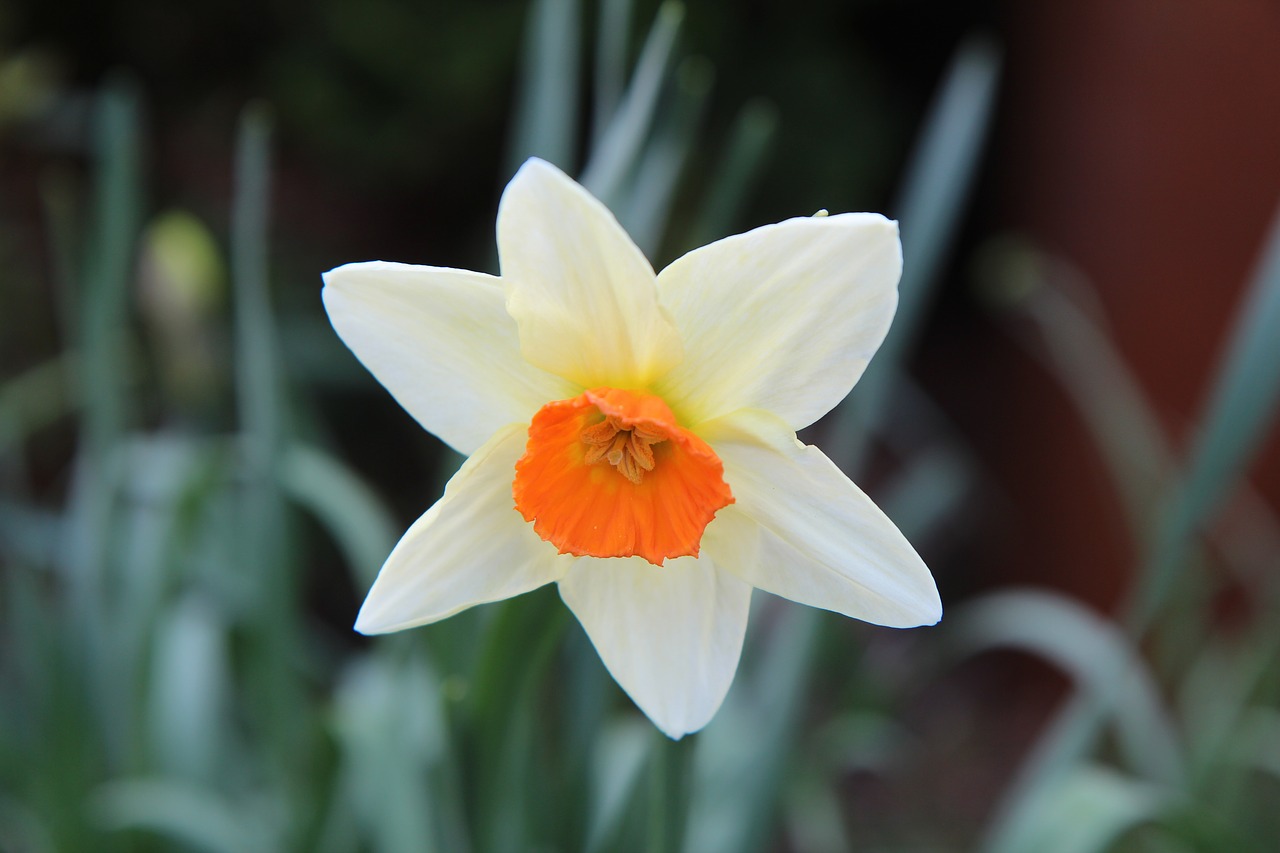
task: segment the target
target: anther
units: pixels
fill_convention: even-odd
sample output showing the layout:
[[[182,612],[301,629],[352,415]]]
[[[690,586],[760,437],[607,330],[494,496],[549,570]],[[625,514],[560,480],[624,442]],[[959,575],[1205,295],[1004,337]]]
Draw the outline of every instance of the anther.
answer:
[[[655,462],[652,445],[666,440],[666,435],[639,427],[626,427],[616,418],[611,416],[581,432],[581,439],[587,446],[583,460],[590,465],[605,460],[631,482],[638,485],[642,481],[643,473],[654,470]]]

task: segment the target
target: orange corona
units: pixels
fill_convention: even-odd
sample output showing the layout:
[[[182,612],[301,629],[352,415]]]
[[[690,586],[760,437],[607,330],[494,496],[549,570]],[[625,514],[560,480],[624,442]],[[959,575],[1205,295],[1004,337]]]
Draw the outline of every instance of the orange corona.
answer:
[[[717,511],[735,501],[723,477],[723,465],[711,447],[679,423],[662,398],[643,392],[612,388],[594,388],[572,399],[553,402],[542,407],[532,419],[525,455],[517,462],[513,491],[516,507],[541,538],[555,545],[561,553],[599,557],[641,557],[658,566],[668,558],[698,555],[702,533]]]

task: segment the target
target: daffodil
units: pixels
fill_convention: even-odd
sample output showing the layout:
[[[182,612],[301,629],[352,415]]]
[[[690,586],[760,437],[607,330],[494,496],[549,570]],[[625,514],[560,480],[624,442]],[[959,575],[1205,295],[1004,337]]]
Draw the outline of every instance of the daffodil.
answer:
[[[534,158],[523,165],[502,195],[496,226],[501,275],[384,262],[350,263],[325,274],[324,302],[333,325],[349,348],[422,426],[468,457],[436,503],[412,525],[385,562],[357,618],[356,630],[373,635],[435,622],[477,604],[505,599],[554,582],[616,681],[661,730],[675,739],[704,727],[720,706],[738,665],[753,588],[880,625],[906,627],[936,623],[942,610],[932,575],[897,527],[820,450],[797,441],[796,432],[825,414],[851,390],[886,334],[896,307],[901,254],[896,224],[875,213],[789,219],[690,251],[657,274],[603,204],[554,166]]]

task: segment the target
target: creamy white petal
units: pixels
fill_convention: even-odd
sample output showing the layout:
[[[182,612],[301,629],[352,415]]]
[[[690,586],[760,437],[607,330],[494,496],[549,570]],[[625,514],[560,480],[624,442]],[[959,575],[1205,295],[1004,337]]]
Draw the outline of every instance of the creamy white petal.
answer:
[[[807,426],[835,406],[855,384],[885,336],[895,311],[902,260],[896,223],[876,214],[843,214],[838,216],[793,219],[756,229],[692,251],[663,270],[658,277],[660,298],[678,325],[686,356],[655,388],[686,422],[694,424],[749,407],[777,413],[795,430]]]
[[[743,411],[703,426],[698,433],[712,445],[724,464],[726,479],[737,502],[719,513],[712,524],[723,528],[719,536],[751,535],[753,525],[760,528],[758,559],[724,565],[755,587],[803,603],[889,627],[910,627],[936,623],[941,616],[941,603],[933,577],[914,549],[889,518],[818,449],[801,443],[781,420],[765,412]]]
[[[519,326],[522,352],[529,362],[584,386],[644,387],[681,359],[681,343],[674,324],[659,305],[654,273],[647,260],[606,207],[554,166],[535,158],[526,162],[506,188],[499,207],[497,237],[503,280],[507,287],[507,309]]]
[[[687,557],[667,561],[661,568],[639,558],[609,559],[580,558],[559,583],[560,595],[580,621],[612,676],[649,718],[669,737],[677,739],[706,725],[721,704],[736,671],[748,616],[751,587],[708,559]]]
[[[324,303],[334,328],[357,357],[421,425],[463,454],[470,454],[499,429],[514,422],[526,422],[546,402],[575,396],[581,391],[559,377],[528,364],[520,355],[517,328],[505,309],[505,297],[499,279],[474,272],[383,262],[345,264],[325,274]]]
[[[367,634],[386,633],[438,621],[474,605],[509,598],[559,579],[572,563],[572,558],[559,555],[554,547],[541,540],[515,509],[511,490],[515,463],[524,451],[528,427],[513,424],[501,430],[471,456],[449,482],[442,498],[411,526],[384,564],[357,617],[356,630]]]

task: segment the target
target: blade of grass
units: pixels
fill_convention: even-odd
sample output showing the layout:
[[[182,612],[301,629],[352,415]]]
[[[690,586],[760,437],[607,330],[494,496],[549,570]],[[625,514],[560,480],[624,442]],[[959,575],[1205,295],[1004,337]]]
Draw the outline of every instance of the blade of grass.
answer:
[[[645,845],[645,853],[676,853],[682,837],[688,810],[688,781],[692,741],[673,742],[654,730],[651,734],[654,744],[649,753],[649,782]]]
[[[546,786],[540,783],[534,753],[536,741],[537,693],[570,619],[553,588],[546,587],[502,603],[486,636],[484,649],[477,667],[472,708],[477,749],[479,850],[501,853],[527,845],[535,817],[533,808]]]
[[[81,261],[85,260],[77,249],[81,237],[78,226],[76,193],[71,175],[66,170],[55,168],[41,175],[40,198],[44,224],[50,236],[50,259],[54,283],[57,290],[61,338],[69,346],[82,339],[81,317],[78,310],[84,281]]]
[[[651,728],[648,724],[632,720],[626,720],[605,726],[597,738],[591,771],[592,784],[589,804],[590,814],[585,849],[587,853],[616,849],[617,839],[628,803],[633,799],[644,768],[654,745]]]
[[[1231,485],[1238,481],[1272,423],[1280,396],[1280,211],[1268,232],[1261,259],[1239,309],[1222,364],[1215,376],[1183,480],[1164,509],[1153,546],[1150,550],[1129,620],[1136,634],[1145,631],[1176,581],[1187,540],[1221,502]]]
[[[634,178],[630,181],[625,193],[626,203],[617,209],[619,221],[648,258],[654,258],[665,228],[679,178],[696,140],[697,130],[711,86],[712,70],[709,63],[699,58],[683,61],[676,75],[674,105],[665,111],[656,123],[653,135],[639,159]]]
[[[0,553],[7,567],[24,565],[44,568],[54,563],[59,546],[66,537],[66,519],[56,512],[37,509],[25,502],[0,500]]]
[[[444,756],[446,737],[439,681],[418,655],[412,653],[397,661],[390,647],[383,646],[376,655],[367,655],[349,665],[337,689],[334,729],[342,762],[342,807],[353,811],[356,824],[372,850],[382,853],[424,853],[439,849],[438,797],[431,784],[432,772]]]
[[[79,401],[71,391],[79,385],[80,360],[74,351],[67,351],[6,381],[0,387],[0,456],[18,447],[33,434],[51,425],[74,410]]]
[[[159,754],[152,748],[145,763],[141,757],[148,745],[155,747],[154,729],[144,713],[151,698],[141,687],[160,674],[156,668],[170,651],[169,639],[160,633],[174,624],[169,609],[174,586],[185,583],[192,559],[191,522],[201,504],[217,489],[219,454],[209,452],[209,445],[175,432],[134,435],[116,451],[124,472],[116,531],[122,542],[117,558],[119,566],[113,576],[117,601],[112,613],[113,652],[121,659],[113,662],[115,678],[128,687],[119,700],[127,715],[124,721],[139,752],[139,767],[153,768]],[[216,737],[217,726],[201,734]],[[174,666],[193,665],[194,661],[180,661]],[[197,744],[185,744],[185,748],[200,749]],[[203,675],[216,677],[212,670]],[[203,768],[212,772],[212,763]]]
[[[141,224],[139,111],[138,96],[131,83],[117,82],[100,94],[94,123],[96,181],[91,242],[84,269],[85,281],[81,327],[83,335],[84,379],[81,393],[85,401],[84,425],[86,450],[102,460],[124,432],[126,420],[126,397],[122,388],[129,295],[135,245]]]
[[[1110,849],[1130,830],[1154,820],[1166,809],[1166,795],[1154,786],[1094,765],[1082,765],[1063,777],[1051,796],[1040,800],[1041,810],[1026,815],[1026,820],[1012,829],[1003,846],[994,849],[1009,853],[1101,853]]]
[[[1189,742],[1189,758],[1195,782],[1207,783],[1224,760],[1230,760],[1232,751],[1226,746],[1239,731],[1261,677],[1274,663],[1274,655],[1259,652],[1275,652],[1269,637],[1254,637],[1245,653],[1235,643],[1219,638],[1211,638],[1193,661],[1179,688],[1179,706]]]
[[[687,853],[749,853],[763,849],[770,839],[768,830],[776,816],[786,766],[799,733],[801,713],[821,635],[822,613],[783,603],[764,657],[753,671],[740,673],[716,719],[698,736],[690,794],[689,815],[682,849]]]
[[[271,120],[264,105],[258,104],[247,107],[241,118],[237,143],[231,250],[235,301],[236,388],[240,422],[243,430],[251,476],[258,484],[269,483],[282,432],[275,327],[268,292],[268,258],[267,239],[270,184],[270,152]],[[252,509],[248,514],[251,527],[260,527],[261,523]]]
[[[596,52],[592,132],[591,136],[593,149],[598,146],[604,133],[617,110],[624,86],[632,16],[632,0],[603,0],[598,5],[599,17],[595,47]]]
[[[843,443],[832,448],[831,458],[847,472],[861,466],[872,423],[885,415],[885,400],[893,378],[914,339],[949,246],[959,228],[969,191],[979,167],[993,110],[1001,66],[1000,50],[988,37],[972,36],[957,49],[935,101],[929,108],[919,138],[908,161],[899,198],[893,207],[900,219],[904,258],[903,275],[898,287],[899,302],[892,327],[855,390],[828,418],[833,420],[830,433]]]
[[[985,266],[988,282],[997,284],[1001,301],[1011,301],[1035,321],[1044,344],[1027,347],[1040,355],[1047,344],[1048,365],[1063,381],[1108,460],[1130,515],[1131,526],[1137,538],[1151,540],[1152,511],[1175,469],[1163,431],[1098,321],[1081,308],[1075,293],[1084,293],[1077,273],[1025,247],[1005,244],[988,249]],[[1094,696],[1076,696],[1038,742],[1010,790],[991,835],[995,838],[1007,833],[998,826],[1025,819],[1017,815],[1040,807],[1033,801],[1047,790],[1050,777],[1064,773],[1094,746],[1106,711]],[[1252,551],[1237,549],[1230,540],[1221,543],[1223,554],[1234,563],[1252,561]],[[1264,513],[1253,499],[1253,514]],[[1131,633],[1140,633],[1136,624],[1129,625]],[[1181,537],[1183,548],[1193,544]]]
[[[96,176],[89,246],[83,270],[84,280],[80,322],[82,365],[76,396],[83,404],[80,447],[70,505],[66,563],[71,623],[81,632],[83,673],[100,716],[101,734],[110,766],[123,767],[134,750],[127,737],[132,728],[123,702],[130,683],[118,677],[118,668],[128,657],[115,647],[110,615],[114,590],[111,557],[117,551],[117,516],[121,476],[117,456],[128,422],[128,397],[125,383],[128,306],[134,247],[140,225],[140,111],[137,94],[131,83],[116,80],[97,97],[93,126],[93,146]]]
[[[514,128],[507,173],[512,174],[529,157],[538,156],[571,173],[575,168],[574,146],[578,125],[579,62],[581,54],[581,10],[579,0],[535,0],[529,11],[515,111]]]
[[[339,545],[360,586],[366,588],[371,585],[381,565],[397,540],[399,532],[390,512],[376,494],[351,470],[337,459],[324,451],[295,442],[286,447],[279,461],[279,481],[286,495],[318,518]]]
[[[684,7],[675,0],[666,0],[660,8],[650,30],[623,100],[596,146],[582,173],[581,184],[612,209],[616,207],[620,193],[647,139],[659,102],[659,97],[671,63],[677,38],[684,15]]]
[[[205,853],[264,853],[280,849],[279,840],[257,810],[245,808],[243,804],[229,802],[213,791],[169,778],[154,777],[119,780],[103,785],[95,794],[91,806],[99,821],[109,830],[143,829],[192,847]]]
[[[681,248],[685,251],[704,245],[729,234],[738,213],[749,194],[773,145],[778,125],[778,109],[770,102],[759,99],[747,103],[738,114],[729,135],[729,141],[722,155],[716,158],[708,190],[688,240]]]
[[[310,795],[308,775],[298,771],[312,754],[306,739],[318,733],[295,668],[302,655],[297,595],[286,534],[286,513],[276,478],[285,437],[283,384],[274,315],[269,294],[268,236],[272,122],[267,105],[255,102],[243,110],[237,134],[230,249],[234,305],[235,389],[238,409],[241,477],[235,543],[238,565],[249,586],[248,630],[251,638],[244,664],[254,713],[265,734],[267,750],[261,758],[295,810],[301,814]]]
[[[885,345],[897,357],[916,335],[932,286],[936,284],[943,261],[953,241],[980,164],[994,108],[1002,64],[1001,48],[987,35],[969,35],[957,48],[935,103],[930,108],[924,128],[911,157],[893,209],[901,221],[904,259],[899,308]]]
[[[1239,726],[1234,730],[1231,747],[1226,756],[1230,760],[1266,773],[1280,781],[1280,711],[1267,707],[1254,706],[1248,709]]]
[[[154,766],[166,773],[193,783],[216,784],[219,763],[226,757],[231,690],[230,663],[226,646],[227,627],[216,607],[196,594],[188,594],[165,613],[155,633],[146,728],[149,737]]]
[[[1069,395],[1103,455],[1126,508],[1135,539],[1142,540],[1150,535],[1153,508],[1173,469],[1173,458],[1164,431],[1136,380],[1098,318],[1090,315],[1082,301],[1091,293],[1079,272],[1029,247],[1005,241],[987,246],[977,266],[983,286],[994,302],[1023,313],[1034,322],[1037,340],[1027,340],[1028,335],[1016,335],[1029,353],[1043,361]]]
[[[859,383],[858,406],[873,413],[879,406],[877,398],[886,392],[892,367],[901,362],[916,336],[943,262],[958,230],[982,156],[994,108],[1002,64],[1001,50],[990,37],[970,35],[957,49],[907,165],[904,179],[892,210],[899,217],[904,258],[898,308],[890,331]]]
[[[1272,227],[1264,254],[1228,346],[1228,354],[1216,380],[1185,478],[1161,513],[1125,623],[1131,636],[1141,637],[1149,628],[1184,563],[1184,549],[1197,524],[1220,497],[1231,477],[1235,477],[1257,444],[1274,408],[1280,377],[1280,358],[1276,354],[1280,324],[1280,217]],[[989,838],[1001,839],[1027,819],[1024,815],[1035,810],[1050,786],[1093,746],[1105,717],[1105,707],[1093,696],[1075,696],[1040,740],[1015,780],[991,828]]]
[[[949,626],[954,648],[968,654],[995,647],[1010,646],[1026,650],[1054,663],[1071,674],[1079,690],[1098,697],[1108,715],[1114,715],[1121,744],[1135,768],[1146,778],[1174,788],[1184,785],[1186,773],[1182,746],[1162,703],[1155,682],[1121,629],[1063,596],[1045,592],[1015,591],[991,594],[965,605],[950,616]]]
[[[57,849],[53,836],[43,824],[39,816],[19,800],[0,793],[0,826],[4,827],[2,838],[8,849],[38,853],[51,853]]]
[[[598,849],[614,849],[614,844],[598,840],[602,833],[612,838],[625,809],[610,814],[609,821],[602,824],[599,800],[602,785],[613,784],[598,773],[599,755],[605,748],[606,732],[610,730],[610,700],[617,690],[589,638],[582,632],[569,631],[565,636],[559,650],[557,688],[561,710],[557,731],[564,770],[554,795],[562,802],[586,803],[588,808],[576,809],[567,814],[560,834],[559,845],[565,849],[589,850],[594,843]],[[648,733],[647,725],[640,729]]]
[[[972,471],[967,461],[958,453],[950,449],[932,448],[917,454],[905,468],[883,488],[877,498],[878,503],[895,523],[913,542],[931,533],[948,518],[952,518],[968,494],[972,479]]]

